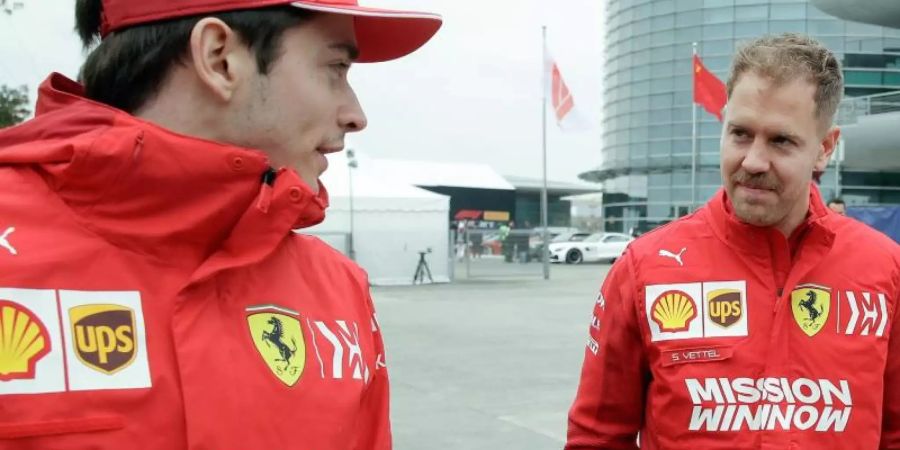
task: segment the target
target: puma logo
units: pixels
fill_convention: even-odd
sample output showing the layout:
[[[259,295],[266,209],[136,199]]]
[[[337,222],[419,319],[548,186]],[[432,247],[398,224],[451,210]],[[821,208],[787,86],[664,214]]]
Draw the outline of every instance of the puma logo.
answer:
[[[667,250],[663,249],[659,250],[659,256],[673,258],[678,262],[680,266],[683,266],[682,256],[686,249],[687,248],[682,248],[678,254],[675,254]]]

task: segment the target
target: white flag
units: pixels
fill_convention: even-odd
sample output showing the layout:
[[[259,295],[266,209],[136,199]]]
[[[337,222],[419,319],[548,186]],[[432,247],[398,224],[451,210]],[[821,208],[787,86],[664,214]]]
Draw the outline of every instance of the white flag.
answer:
[[[547,51],[548,59],[545,63],[546,79],[548,82],[544,89],[549,89],[549,96],[557,122],[561,129],[570,131],[577,130],[582,130],[589,127],[587,122],[576,107],[573,96],[562,76],[559,66]]]

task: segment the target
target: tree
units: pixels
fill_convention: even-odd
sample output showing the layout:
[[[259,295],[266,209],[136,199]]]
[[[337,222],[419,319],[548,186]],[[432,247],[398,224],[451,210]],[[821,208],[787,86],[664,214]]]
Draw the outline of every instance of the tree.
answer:
[[[29,106],[28,89],[24,84],[18,88],[10,88],[4,84],[0,88],[0,128],[3,128],[15,125],[25,120],[30,114]]]

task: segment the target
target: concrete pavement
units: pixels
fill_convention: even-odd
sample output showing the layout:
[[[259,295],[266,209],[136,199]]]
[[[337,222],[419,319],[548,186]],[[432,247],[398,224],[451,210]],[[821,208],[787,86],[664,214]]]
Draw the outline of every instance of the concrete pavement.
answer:
[[[485,279],[461,280],[454,284],[373,288],[373,294],[386,345],[388,369],[391,377],[394,444],[396,450],[495,450],[499,448],[522,450],[560,449],[564,443],[567,411],[576,390],[592,308],[600,285],[610,265],[587,264],[578,266],[554,266],[549,282],[537,277],[496,281]]]

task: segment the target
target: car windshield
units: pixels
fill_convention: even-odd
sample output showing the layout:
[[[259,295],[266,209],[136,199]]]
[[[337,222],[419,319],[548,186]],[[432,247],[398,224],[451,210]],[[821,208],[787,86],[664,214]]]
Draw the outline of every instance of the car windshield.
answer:
[[[584,242],[600,242],[602,239],[604,235],[602,234],[592,234],[584,239]]]

